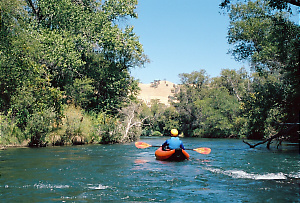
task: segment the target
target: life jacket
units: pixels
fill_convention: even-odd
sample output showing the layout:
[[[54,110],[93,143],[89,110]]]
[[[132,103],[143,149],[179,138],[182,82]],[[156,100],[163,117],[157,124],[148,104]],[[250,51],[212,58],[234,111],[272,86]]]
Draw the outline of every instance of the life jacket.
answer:
[[[177,137],[170,137],[172,138],[168,139],[169,148],[171,149],[175,149],[180,148],[181,143],[182,143],[180,139]]]

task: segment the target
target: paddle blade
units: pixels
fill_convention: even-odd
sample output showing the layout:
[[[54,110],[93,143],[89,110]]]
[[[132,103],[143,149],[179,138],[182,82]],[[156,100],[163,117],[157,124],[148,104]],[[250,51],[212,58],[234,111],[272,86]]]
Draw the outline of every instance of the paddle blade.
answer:
[[[193,149],[195,151],[202,154],[208,154],[212,151],[211,150],[210,148],[203,147],[199,148]]]
[[[142,149],[147,148],[152,146],[144,142],[135,142],[135,146],[140,149]]]

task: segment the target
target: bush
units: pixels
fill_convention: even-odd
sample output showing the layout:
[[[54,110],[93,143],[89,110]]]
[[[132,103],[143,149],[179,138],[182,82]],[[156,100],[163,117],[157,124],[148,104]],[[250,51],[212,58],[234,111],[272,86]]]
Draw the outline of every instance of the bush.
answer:
[[[41,112],[37,112],[31,115],[29,119],[25,128],[25,132],[26,138],[30,138],[29,146],[35,146],[39,147],[44,146],[47,144],[46,139],[46,135],[53,130],[54,125],[56,120],[56,115],[53,109],[49,108],[51,109],[46,109]]]
[[[83,110],[78,107],[75,107],[72,105],[68,106],[65,106],[64,113],[64,117],[62,120],[62,125],[57,127],[54,132],[50,133],[47,138],[47,141],[51,142],[53,146],[54,145],[78,144],[83,144],[93,142],[93,136],[95,132],[92,116],[90,116],[87,114],[83,112]]]
[[[193,137],[199,137],[200,138],[205,137],[205,132],[202,128],[198,128],[194,130],[192,136]]]
[[[0,145],[7,145],[12,144],[17,145],[25,141],[25,137],[24,135],[18,127],[16,122],[12,119],[7,116],[1,115],[0,113]]]
[[[144,128],[141,132],[141,136],[151,136],[153,131],[152,130],[148,128]]]
[[[163,136],[161,135],[163,134],[158,131],[154,131],[152,134],[152,136]]]
[[[97,139],[99,142],[100,143],[105,144],[116,143],[120,142],[122,136],[121,131],[122,131],[120,123],[117,118],[114,117],[106,114],[104,113],[99,113],[97,116],[97,121],[96,125],[97,133]]]

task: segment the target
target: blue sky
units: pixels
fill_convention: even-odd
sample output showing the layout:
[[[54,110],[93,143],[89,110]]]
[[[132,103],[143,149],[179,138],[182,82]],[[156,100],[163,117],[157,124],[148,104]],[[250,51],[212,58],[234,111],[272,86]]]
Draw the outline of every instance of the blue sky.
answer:
[[[130,24],[134,26],[134,31],[140,38],[140,43],[143,45],[145,53],[149,58],[151,62],[143,68],[136,68],[131,71],[131,75],[138,79],[143,83],[149,83],[155,80],[167,80],[179,84],[181,79],[177,76],[181,73],[190,73],[204,68],[210,77],[215,77],[220,75],[222,69],[239,69],[243,66],[247,68],[248,64],[236,62],[230,54],[227,54],[229,47],[226,36],[229,23],[228,17],[219,7],[220,0],[140,0],[137,9],[138,19],[131,20]]]

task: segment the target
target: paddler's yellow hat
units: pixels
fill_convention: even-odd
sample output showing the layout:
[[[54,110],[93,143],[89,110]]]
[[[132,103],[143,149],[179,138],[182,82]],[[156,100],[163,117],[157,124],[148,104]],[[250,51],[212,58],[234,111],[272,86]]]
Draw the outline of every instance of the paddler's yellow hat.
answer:
[[[172,129],[171,132],[171,136],[173,136],[175,137],[179,134],[178,133],[177,129]]]

